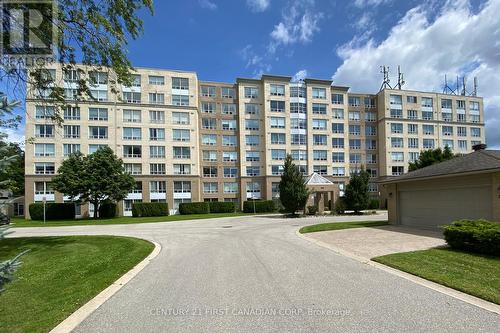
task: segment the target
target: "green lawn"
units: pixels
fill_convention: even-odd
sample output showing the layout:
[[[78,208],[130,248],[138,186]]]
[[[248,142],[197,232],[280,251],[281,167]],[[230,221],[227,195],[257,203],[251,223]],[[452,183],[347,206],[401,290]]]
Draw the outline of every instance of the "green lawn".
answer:
[[[335,230],[354,228],[379,226],[388,225],[388,221],[363,221],[359,222],[339,222],[327,223],[312,225],[303,227],[298,231],[301,233],[307,233],[324,231]]]
[[[25,249],[32,249],[20,259],[24,263],[16,273],[16,279],[5,286],[5,292],[0,295],[0,332],[47,332],[141,261],[153,250],[154,245],[147,241],[133,238],[104,236],[72,236],[66,237],[9,238],[0,241],[0,261],[8,260]]]
[[[372,260],[389,266],[421,277],[469,294],[476,296],[495,303],[500,304],[500,258],[463,252],[450,249],[431,249],[420,251],[392,254],[374,258]]]
[[[11,223],[11,227],[16,227],[63,226],[88,225],[97,225],[120,224],[146,223],[159,222],[166,222],[186,220],[203,219],[226,217],[232,217],[248,215],[255,215],[241,212],[236,212],[234,213],[217,213],[203,214],[181,215],[177,215],[154,217],[117,217],[109,219],[100,219],[96,220],[90,219],[65,220],[51,221],[47,221],[45,224],[41,221],[26,220],[23,218],[12,218]]]

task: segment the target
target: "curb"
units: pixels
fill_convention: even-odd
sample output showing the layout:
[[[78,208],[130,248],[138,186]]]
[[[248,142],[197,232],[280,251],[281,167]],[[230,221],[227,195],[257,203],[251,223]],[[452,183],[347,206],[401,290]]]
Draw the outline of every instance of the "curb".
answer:
[[[296,229],[296,234],[298,237],[315,244],[362,263],[382,270],[420,285],[431,289],[446,295],[497,314],[500,314],[500,306],[496,304],[468,294],[442,285],[425,279],[376,262],[356,255],[327,243],[314,239],[308,237],[300,233]]]
[[[117,292],[149,264],[161,251],[161,244],[154,242],[152,242],[155,246],[152,252],[144,259],[105,289],[81,307],[74,312],[72,314],[50,331],[50,333],[69,333],[74,329],[92,313]]]

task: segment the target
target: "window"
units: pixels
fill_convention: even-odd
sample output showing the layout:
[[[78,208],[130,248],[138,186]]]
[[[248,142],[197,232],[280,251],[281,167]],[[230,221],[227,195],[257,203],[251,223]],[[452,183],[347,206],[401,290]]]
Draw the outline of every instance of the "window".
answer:
[[[327,128],[327,121],[323,119],[313,119],[312,123],[313,129],[318,130],[326,130]]]
[[[51,184],[48,182],[35,182],[35,194],[41,195],[54,194],[54,190],[52,188]]]
[[[260,161],[260,152],[256,151],[247,151],[246,154],[246,161],[249,162],[256,162]]]
[[[187,159],[191,158],[191,154],[190,147],[173,147],[173,154],[174,158],[183,159]]]
[[[352,135],[360,135],[361,133],[361,126],[359,125],[349,125],[349,134]]]
[[[107,127],[99,126],[89,126],[89,138],[94,139],[106,139],[108,136],[108,129]]]
[[[187,90],[189,90],[189,79],[187,78],[172,77],[172,89]]]
[[[457,113],[457,122],[464,122],[466,121],[466,117],[465,113]]]
[[[206,161],[213,162],[217,161],[217,152],[215,151],[203,151],[203,161]]]
[[[260,107],[258,104],[250,103],[245,103],[245,113],[248,114],[253,114],[251,115],[259,114],[260,112]]]
[[[354,121],[360,121],[360,112],[358,111],[349,111],[349,120]]]
[[[126,158],[140,158],[142,155],[142,147],[139,145],[124,145],[123,148],[123,156]]]
[[[165,104],[165,100],[164,95],[163,93],[149,93],[149,103],[152,104],[159,104],[157,105]]]
[[[165,78],[162,76],[157,76],[149,75],[149,84],[152,85],[161,85],[161,86],[165,85]]]
[[[407,103],[413,103],[413,104],[417,103],[417,97],[415,96],[407,96]]]
[[[189,113],[185,112],[173,112],[172,115],[172,123],[175,124],[180,124],[185,125],[190,124],[190,117]]]
[[[292,129],[307,129],[307,121],[306,119],[296,118],[291,118],[290,120]]]
[[[349,142],[349,148],[354,150],[358,150],[361,149],[361,140],[359,139],[350,139]]]
[[[165,123],[165,112],[163,111],[149,111],[149,115],[150,123],[154,123],[161,124]]]
[[[314,150],[313,153],[313,160],[318,161],[326,161],[327,159],[327,151],[325,150]]]
[[[216,87],[214,86],[201,86],[201,96],[206,97],[215,97],[216,95]]]
[[[107,147],[107,145],[105,144],[90,144],[88,147],[88,154],[91,154],[102,148]]]
[[[238,193],[238,183],[231,183],[225,182],[224,185],[224,193]]]
[[[413,162],[412,163],[418,160],[420,155],[420,153],[418,152],[410,152],[408,156],[409,158],[409,162]]]
[[[373,122],[377,121],[377,113],[375,112],[365,112],[365,121],[369,122]]]
[[[290,97],[301,98],[305,98],[306,96],[306,88],[302,86],[290,86]]]
[[[236,104],[231,104],[223,103],[221,107],[222,107],[222,114],[231,115],[236,115],[237,113]]]
[[[361,105],[360,98],[358,97],[353,96],[349,96],[348,98],[348,102],[349,106],[356,107],[360,106]]]
[[[352,164],[361,164],[361,154],[357,153],[352,153],[350,154],[349,155],[349,163]]]
[[[64,125],[64,138],[80,138],[80,126],[78,125]]]
[[[444,109],[450,109],[451,111],[452,107],[452,100],[450,99],[442,99],[441,102],[441,108]]]
[[[317,173],[321,175],[327,175],[327,166],[321,165],[314,165],[313,168],[313,172]]]
[[[203,167],[203,177],[213,178],[217,177],[218,174],[217,167],[213,166],[208,166],[210,167]]]
[[[286,135],[283,133],[271,133],[271,144],[286,144]]]
[[[191,191],[191,182],[189,181],[174,181],[174,193],[190,193]]]
[[[481,135],[481,128],[471,127],[470,130],[471,136],[474,137],[480,137]]]
[[[142,138],[141,128],[124,127],[123,130],[123,139],[126,140],[141,140]]]
[[[376,164],[377,162],[377,155],[375,154],[367,154],[366,156],[366,160],[367,164]]]
[[[123,122],[141,123],[141,111],[139,110],[134,110],[124,109],[123,112]]]
[[[327,135],[325,135],[313,134],[313,145],[327,145]]]
[[[444,109],[442,113],[441,112],[442,120],[446,122],[451,122],[452,120],[452,113],[450,112],[444,112]]]
[[[35,136],[45,138],[54,137],[55,129],[54,125],[35,125]]]
[[[333,167],[332,170],[332,175],[335,176],[345,176],[345,168],[343,167]]]
[[[203,183],[203,192],[209,194],[217,193],[218,191],[218,184],[215,182],[212,182],[208,183]]]
[[[190,130],[186,129],[173,129],[172,132],[172,137],[173,141],[187,142],[190,141]],[[164,129],[150,129],[151,136],[151,140],[159,140],[164,140],[165,134]],[[153,131],[157,138],[157,139],[153,135]]]
[[[108,110],[104,108],[89,108],[89,120],[107,121],[108,119]]]
[[[335,148],[339,148],[343,149],[345,145],[344,142],[344,138],[332,138],[332,147]]]
[[[173,167],[173,171],[174,175],[190,175],[191,173],[191,165],[189,164],[174,164]]]
[[[237,152],[233,151],[223,151],[223,161],[226,162],[233,162],[237,161],[238,157]]]
[[[216,104],[213,102],[202,102],[201,104],[201,108],[203,113],[215,113],[216,108]]]
[[[216,145],[217,143],[217,135],[213,134],[202,134],[202,144],[205,145]]]
[[[55,117],[55,110],[53,106],[41,106],[37,105],[35,108],[35,115],[36,119],[50,119],[54,117]]]
[[[291,144],[294,145],[306,145],[307,143],[307,136],[303,134],[292,134],[291,137]]]
[[[426,135],[434,135],[434,126],[432,125],[424,125],[426,124],[422,125],[423,134]]]
[[[221,87],[221,97],[224,98],[235,98],[236,93],[234,88],[225,87]]]
[[[283,117],[271,117],[270,120],[270,124],[271,128],[285,128],[285,118]]]
[[[332,155],[332,162],[335,163],[344,163],[345,161],[345,157],[343,152],[333,152]]]
[[[236,124],[236,120],[222,120],[222,130],[236,130],[237,126]]]
[[[224,167],[223,172],[223,177],[226,178],[236,178],[238,174],[238,168],[234,167]]]
[[[286,150],[282,149],[271,149],[271,159],[274,160],[284,160],[286,156]]]
[[[366,125],[365,128],[365,135],[370,136],[376,136],[377,134],[377,128],[376,126]]]
[[[422,119],[425,120],[433,120],[434,116],[433,117],[433,112],[431,111],[422,111]]]
[[[123,164],[124,170],[124,172],[128,173],[132,175],[138,175],[142,174],[142,165],[138,163],[125,163]]]
[[[344,124],[338,123],[332,123],[332,132],[335,133],[341,134],[344,133]]]
[[[251,176],[253,177],[260,176],[260,167],[256,166],[247,166],[246,168],[246,172],[247,176]]]
[[[302,103],[294,102],[295,103],[290,103],[290,111],[291,113],[295,113],[306,114],[307,112],[307,107],[306,103]]]
[[[479,123],[480,121],[480,115],[470,115],[470,121],[474,123]]]
[[[434,149],[435,145],[435,140],[433,139],[423,139],[423,148],[426,149]]]
[[[331,95],[332,99],[332,104],[335,104],[340,105],[344,104],[344,95],[340,94],[333,94]]]
[[[333,110],[332,108],[333,119],[344,119],[344,110],[342,109],[338,109],[334,108]]]
[[[178,106],[188,106],[189,104],[189,96],[187,95],[178,95],[174,94],[176,95],[172,95],[172,104]]]
[[[428,97],[422,97],[421,100],[421,106],[424,107],[428,107],[432,108],[433,106],[433,99]]]
[[[166,153],[165,146],[150,146],[150,158],[164,158],[166,157]]]
[[[127,103],[133,103],[137,104],[141,103],[141,93],[139,92],[123,92],[123,100]]]
[[[150,174],[153,175],[162,175],[166,174],[166,167],[164,163],[151,163],[150,166]]]
[[[80,73],[78,70],[74,69],[68,69],[63,72],[64,77],[64,81],[69,82],[78,82],[80,79]]]
[[[454,148],[454,144],[453,140],[443,140],[443,146],[445,147],[447,146],[452,149]]]
[[[416,110],[409,110],[407,111],[408,117],[408,119],[418,119],[418,111]]]
[[[391,118],[403,118],[403,110],[401,109],[392,109],[391,108],[390,113]]]
[[[244,97],[246,98],[250,98],[254,99],[258,98],[258,92],[259,92],[257,87],[244,87]]]
[[[292,159],[298,161],[306,161],[307,159],[307,151],[305,150],[292,150],[291,153]]]
[[[375,108],[376,106],[376,99],[371,97],[364,97],[364,102],[365,108]]]
[[[373,150],[377,149],[377,141],[372,139],[369,139],[365,140],[365,145],[367,150]]]
[[[271,168],[271,174],[275,176],[280,176],[282,175],[284,170],[284,166],[282,165],[272,165]]]
[[[64,88],[64,98],[68,100],[76,100],[79,98],[77,89]]]
[[[166,182],[164,181],[150,181],[150,192],[153,193],[166,193]]]
[[[408,148],[419,148],[418,142],[418,138],[408,138]]]
[[[467,141],[465,140],[458,140],[458,148],[463,151],[466,151],[467,149]]]
[[[461,126],[457,127],[457,135],[461,137],[463,137],[467,136],[467,128],[465,127],[459,127]]]
[[[326,115],[327,113],[327,104],[317,103],[313,103],[312,106],[312,110],[313,114],[321,114]]]
[[[312,98],[321,99],[326,99],[326,88],[313,87],[312,90]]]
[[[259,130],[259,122],[258,120],[246,119],[245,122],[245,129],[248,130]]]
[[[222,138],[222,145],[225,146],[236,146],[237,142],[237,137],[233,135],[223,135]]]
[[[131,76],[132,80],[131,87],[141,87],[141,75],[137,74],[132,74]]]
[[[64,108],[64,119],[67,120],[80,120],[80,108],[78,107],[66,106],[68,107]]]
[[[394,148],[403,148],[404,145],[403,138],[391,138],[391,147]]]
[[[248,182],[246,188],[246,192],[249,193],[260,193],[260,189],[261,189],[260,183],[256,182]]]
[[[390,104],[393,105],[402,105],[402,96],[400,95],[392,95],[391,93],[390,98]]]
[[[285,112],[285,102],[283,101],[275,101],[271,100],[270,102],[270,106],[271,112]]]
[[[284,85],[270,84],[270,95],[275,96],[284,96],[285,94],[285,87]]]
[[[90,98],[99,101],[107,101],[108,99],[108,94],[106,90],[101,90],[91,89],[90,92]]]
[[[392,166],[391,171],[392,171],[392,175],[395,176],[399,176],[403,174],[404,172],[404,167],[402,166]]]
[[[465,110],[465,101],[463,100],[457,100],[456,103],[456,108],[459,109]]]
[[[472,147],[476,145],[481,144],[481,141],[475,140],[471,140],[471,147]]]
[[[391,133],[396,134],[404,133],[403,132],[403,124],[401,123],[391,123]]]
[[[445,136],[452,136],[453,134],[453,127],[451,126],[443,126],[442,129],[442,134]]]
[[[418,124],[408,124],[408,134],[418,134]]]
[[[216,119],[214,118],[202,118],[202,128],[205,129],[215,130],[216,128]]]
[[[472,111],[479,111],[480,109],[480,107],[479,102],[475,101],[470,101],[469,105],[469,109]]]
[[[39,163],[35,163],[35,174],[55,174],[55,166],[53,162],[43,162]]]
[[[63,144],[63,153],[64,157],[66,157],[70,155],[81,151],[80,146],[80,144]]]

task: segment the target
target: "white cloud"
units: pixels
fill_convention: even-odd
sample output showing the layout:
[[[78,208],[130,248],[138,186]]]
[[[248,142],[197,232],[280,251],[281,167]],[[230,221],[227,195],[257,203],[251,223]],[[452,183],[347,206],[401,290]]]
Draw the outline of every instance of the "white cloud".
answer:
[[[268,9],[268,8],[270,4],[270,0],[247,0],[246,2],[248,7],[254,12],[262,12]]]
[[[296,73],[295,74],[292,78],[292,79],[293,82],[297,82],[303,80],[310,75],[306,69],[302,69]]]
[[[199,5],[203,8],[211,10],[216,10],[217,8],[217,4],[209,0],[199,0]]]
[[[270,72],[272,68],[271,64],[265,61],[263,57],[258,55],[251,44],[248,44],[238,52],[240,57],[246,62],[246,68],[253,67],[253,74],[252,72],[253,77],[259,77],[263,74]]]
[[[374,7],[391,2],[393,0],[355,0],[354,3],[355,6],[359,8],[364,8],[370,6]]]
[[[485,3],[477,13],[472,12],[469,1],[448,1],[436,11],[435,6],[429,6],[425,3],[408,11],[404,17],[392,28],[386,39],[378,43],[372,39],[357,35],[348,43],[337,49],[337,53],[344,61],[332,77],[335,82],[349,85],[360,91],[372,91],[378,89],[381,82],[379,66],[384,64],[393,66],[401,64],[407,83],[405,88],[409,89],[442,91],[442,83],[444,75],[468,75],[470,88],[473,76],[477,76],[479,81],[479,95],[484,97],[485,104],[487,145],[500,148],[500,115],[498,111],[500,107],[500,55],[500,21],[497,14],[500,10],[500,0],[491,0]]]
[[[16,128],[18,129],[10,128],[3,128],[2,130],[2,134],[6,134],[7,136],[6,140],[4,141],[10,142],[17,143],[21,144],[22,147],[24,147],[25,137],[24,132],[24,128]]]

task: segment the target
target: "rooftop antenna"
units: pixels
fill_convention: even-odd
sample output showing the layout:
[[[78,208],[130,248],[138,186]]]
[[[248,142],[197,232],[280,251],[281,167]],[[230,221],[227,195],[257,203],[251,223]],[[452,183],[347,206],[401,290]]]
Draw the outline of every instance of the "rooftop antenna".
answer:
[[[381,91],[387,88],[392,89],[392,88],[389,83],[390,83],[389,74],[389,66],[388,66],[382,65],[384,66],[380,66],[380,73],[382,73],[384,78],[383,77],[383,82],[380,88],[380,92]]]
[[[455,90],[454,90],[448,85],[447,76],[445,73],[444,80],[443,94],[451,94],[455,95],[456,94]]]
[[[456,79],[456,94],[459,94],[459,77],[457,74]]]
[[[466,78],[464,75],[462,78],[462,88],[461,95],[464,96],[466,95]]]
[[[471,95],[475,97],[476,96],[477,96],[478,81],[476,76],[475,78],[474,76],[473,85],[473,90]]]
[[[404,79],[404,75],[401,71],[401,67],[402,66],[398,65],[398,80],[397,87],[400,91],[405,82]]]

